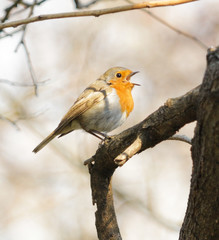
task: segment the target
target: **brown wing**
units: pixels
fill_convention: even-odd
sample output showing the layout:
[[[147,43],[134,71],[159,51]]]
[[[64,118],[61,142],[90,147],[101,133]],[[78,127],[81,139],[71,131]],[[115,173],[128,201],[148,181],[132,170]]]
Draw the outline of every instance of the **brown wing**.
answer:
[[[96,104],[105,98],[106,98],[106,96],[112,92],[112,88],[111,88],[107,85],[105,81],[101,80],[97,80],[87,88],[84,91],[78,98],[76,101],[69,110],[64,116],[58,126],[55,130],[56,133],[61,133],[63,129],[69,125],[69,123],[82,114]]]

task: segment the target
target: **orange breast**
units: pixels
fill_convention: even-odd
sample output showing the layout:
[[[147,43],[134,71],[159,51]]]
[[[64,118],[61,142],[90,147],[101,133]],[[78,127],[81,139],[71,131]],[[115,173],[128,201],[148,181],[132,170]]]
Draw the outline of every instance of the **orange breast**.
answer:
[[[128,117],[130,113],[133,109],[134,105],[134,102],[132,96],[131,91],[134,85],[130,82],[126,81],[127,82],[118,81],[118,80],[116,81],[111,81],[112,85],[110,86],[115,89],[118,95],[120,100],[120,104],[121,106],[122,112],[126,111]]]

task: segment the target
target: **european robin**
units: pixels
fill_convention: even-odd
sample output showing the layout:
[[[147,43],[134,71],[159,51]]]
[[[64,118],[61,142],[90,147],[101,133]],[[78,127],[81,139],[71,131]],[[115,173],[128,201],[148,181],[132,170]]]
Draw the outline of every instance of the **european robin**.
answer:
[[[91,134],[101,139],[103,139],[99,136],[107,137],[106,133],[110,132],[122,124],[123,124],[133,109],[134,104],[131,92],[134,86],[139,84],[130,82],[130,78],[137,73],[122,67],[113,67],[108,70],[89,86],[85,89],[62,119],[57,128],[36,147],[32,152],[36,153],[46,145],[54,138],[59,135],[59,137],[63,136],[77,129],[82,129]]]

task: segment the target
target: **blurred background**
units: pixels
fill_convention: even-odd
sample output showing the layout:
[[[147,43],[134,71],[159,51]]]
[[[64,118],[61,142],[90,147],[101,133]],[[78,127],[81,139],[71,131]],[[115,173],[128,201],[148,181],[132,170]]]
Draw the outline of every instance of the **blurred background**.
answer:
[[[87,240],[97,239],[94,214],[96,208],[92,204],[89,174],[83,162],[95,153],[99,143],[98,139],[82,131],[76,131],[60,139],[56,139],[36,155],[32,153],[33,148],[55,128],[62,117],[87,85],[93,82],[110,67],[121,66],[140,72],[132,80],[142,85],[133,90],[135,105],[134,110],[124,125],[111,133],[116,134],[138,123],[166,102],[167,98],[176,97],[184,94],[201,83],[206,65],[206,49],[198,43],[172,30],[142,10],[126,12],[95,17],[85,17],[38,22],[28,25],[25,32],[25,39],[37,81],[41,82],[38,88],[38,97],[35,94],[30,72],[26,53],[22,45],[15,51],[22,37],[22,31],[4,38],[5,32],[9,33],[17,30],[11,28],[2,33],[0,41],[0,200],[0,240]],[[123,239],[128,240],[146,239],[161,240],[177,240],[186,209],[192,166],[190,146],[184,142],[166,141],[136,156],[121,168],[117,169],[113,178],[114,199],[117,217]],[[216,0],[205,0],[177,6],[149,9],[154,14],[179,30],[184,31],[199,39],[208,47],[218,45],[219,41],[219,6]],[[47,0],[34,8],[34,15],[72,11],[76,10],[74,1]],[[107,0],[99,0],[88,9],[99,9],[127,4],[127,1]],[[28,17],[29,10],[23,12],[21,4],[16,11],[12,11],[10,20]],[[182,128],[179,132],[193,138],[195,122]],[[14,1],[0,0],[0,14],[1,20],[5,15],[4,9],[10,6]],[[90,1],[79,1],[84,4]],[[27,0],[26,3],[34,3]]]

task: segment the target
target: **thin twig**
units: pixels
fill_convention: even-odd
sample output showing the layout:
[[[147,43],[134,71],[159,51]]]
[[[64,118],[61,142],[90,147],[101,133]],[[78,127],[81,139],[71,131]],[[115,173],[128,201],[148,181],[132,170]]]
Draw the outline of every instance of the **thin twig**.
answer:
[[[8,20],[11,15],[13,15],[13,16],[26,10],[29,8],[32,8],[33,5],[35,6],[39,6],[40,5],[46,1],[48,0],[42,0],[38,2],[36,1],[35,0],[33,4],[30,3],[24,2],[20,0],[17,0],[15,1],[10,5],[12,6],[7,7],[5,10],[5,15],[6,16],[2,17],[1,22],[3,23],[7,20]],[[19,5],[23,6],[23,8],[14,12],[11,14],[11,11],[17,8],[18,6]]]
[[[16,129],[16,130],[20,130],[20,129],[17,124],[17,119],[16,121],[12,120],[7,117],[4,116],[0,114],[0,120],[6,121],[7,122],[14,126]]]
[[[124,152],[119,155],[114,159],[115,163],[119,166],[121,166],[130,158],[134,155],[140,150],[142,146],[142,142],[140,138],[138,137]],[[167,139],[168,140],[175,140],[185,142],[191,145],[191,139],[184,135],[173,135],[173,136]],[[85,165],[89,162],[86,162],[86,164],[84,163]]]
[[[15,31],[10,31],[12,32],[8,33],[4,30],[2,30],[1,29],[0,34],[2,33],[5,35],[1,36],[0,35],[0,39],[2,39],[8,37],[13,37],[13,35],[22,31],[23,30],[23,26],[19,28],[14,30]]]
[[[1,114],[0,115],[0,120],[6,121],[7,122],[14,126],[17,129],[15,130],[20,130],[20,128],[17,123],[20,121],[25,120],[33,119],[34,117],[34,119],[42,114],[44,112],[39,112],[41,113],[34,113],[30,115],[28,115],[18,116],[17,119],[13,120]]]
[[[17,5],[22,1],[20,0],[16,0],[12,5],[5,9],[5,15],[1,20],[2,24],[3,23],[7,20],[8,20],[10,14],[13,9],[17,7]]]
[[[22,43],[27,57],[28,66],[31,76],[32,81],[34,88],[35,95],[38,96],[38,87],[37,78],[36,78],[32,63],[29,51],[25,40],[23,39]]]
[[[23,44],[24,44],[24,40],[26,32],[27,25],[25,25],[22,27],[23,33],[21,39],[17,46],[15,50],[15,52],[17,52],[20,45]],[[33,1],[35,2],[31,5],[30,6],[30,11],[28,15],[28,18],[32,16],[36,2],[38,1],[36,0]]]
[[[15,82],[5,79],[0,79],[0,84],[6,84],[17,87],[31,87],[36,86],[32,83],[23,83]],[[43,85],[49,81],[51,80],[47,79],[46,80],[39,82],[37,82],[37,84],[38,86]]]
[[[20,41],[17,46],[15,50],[15,52],[18,51],[19,46],[22,44],[24,48],[27,57],[28,67],[31,75],[32,83],[33,81],[34,90],[36,97],[38,94],[38,89],[37,80],[33,67],[29,51],[25,40],[25,36],[27,27],[27,24],[23,26],[23,33]],[[36,2],[38,1],[36,0],[34,0],[34,2],[30,7],[30,11],[28,17],[32,16]]]
[[[167,6],[171,6],[198,1],[196,0],[166,0],[160,1],[162,0],[158,0],[156,1],[150,1],[123,6],[121,6],[110,8],[95,10],[89,10],[77,12],[60,13],[54,14],[49,14],[41,15],[29,18],[23,19],[18,20],[0,24],[0,30],[11,27],[16,27],[25,24],[47,20],[63,18],[66,18],[92,16],[98,17],[102,15],[110,14],[114,13],[127,11],[140,9],[145,8],[162,7]]]
[[[99,1],[100,0],[94,0],[89,2],[85,4],[83,4],[78,0],[74,0],[76,8],[80,9],[87,8],[92,5]]]
[[[168,139],[166,140],[174,140],[181,141],[187,143],[191,145],[192,143],[191,144],[192,140],[190,138],[184,135],[174,135]]]
[[[159,17],[153,13],[146,9],[140,9],[143,11],[162,24],[179,34],[180,34],[194,41],[200,46],[206,50],[207,48],[208,50],[208,46],[201,41],[201,40],[194,36],[184,31],[180,30],[167,22]],[[125,1],[131,4],[133,4],[133,1],[129,0],[127,0]]]
[[[46,1],[48,0],[42,0],[38,2],[36,1],[32,4],[31,4],[27,2],[22,1],[20,4],[23,5],[27,10],[27,8],[31,8],[34,6],[32,5],[37,6],[38,6],[45,2]]]

